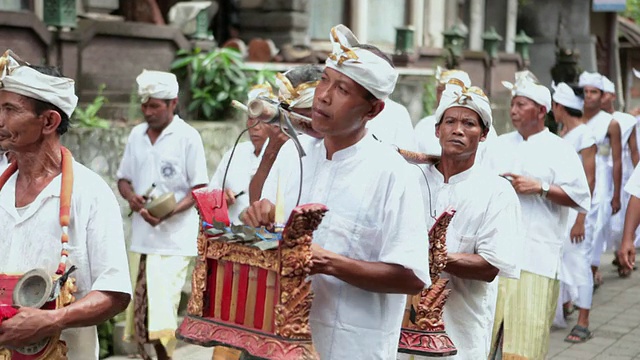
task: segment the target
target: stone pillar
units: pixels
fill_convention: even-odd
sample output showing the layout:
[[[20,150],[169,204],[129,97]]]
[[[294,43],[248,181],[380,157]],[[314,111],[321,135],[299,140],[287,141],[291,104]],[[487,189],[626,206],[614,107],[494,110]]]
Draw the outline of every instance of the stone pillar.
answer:
[[[352,30],[358,38],[361,43],[367,43],[368,39],[367,23],[368,13],[369,11],[368,0],[354,0],[350,2],[351,4],[351,20],[353,24]]]
[[[458,23],[458,1],[454,1],[448,0],[450,1],[442,1],[446,4],[444,4],[445,8],[445,29],[449,29],[453,25]]]
[[[414,46],[418,47],[424,45],[424,18],[425,0],[412,0],[411,3],[410,11],[412,15],[411,18],[411,24],[414,29]]]
[[[484,48],[483,47],[482,35],[484,31],[485,13],[485,0],[471,0],[470,7],[470,18],[469,41],[469,50],[480,51]]]
[[[505,45],[505,51],[508,53],[513,53],[515,50],[515,44],[514,40],[516,35],[517,25],[518,0],[507,0],[507,13],[506,22]]]
[[[577,49],[580,53],[580,66],[585,70],[592,71],[596,70],[595,39],[590,33],[591,5],[589,1],[573,0],[558,1],[554,0],[537,0],[531,2],[527,2],[519,8],[518,27],[524,30],[535,41],[530,48],[531,65],[530,69],[544,85],[550,86],[551,82],[550,69],[554,66],[555,60],[556,40],[559,36],[560,44]]]
[[[278,48],[287,43],[300,44],[308,44],[308,25],[309,21],[308,6],[308,0],[244,0],[239,2],[238,8],[239,12],[239,24],[241,28],[240,36],[247,43],[254,38],[272,39]]]
[[[442,33],[445,29],[446,21],[446,7],[445,0],[425,0],[425,6],[423,10],[424,14],[424,41],[423,45],[432,48],[441,48],[443,45],[443,38]]]

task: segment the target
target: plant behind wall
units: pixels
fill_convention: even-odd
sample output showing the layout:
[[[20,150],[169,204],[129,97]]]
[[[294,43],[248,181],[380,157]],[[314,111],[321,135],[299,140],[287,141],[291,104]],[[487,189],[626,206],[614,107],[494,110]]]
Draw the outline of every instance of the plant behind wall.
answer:
[[[188,109],[191,119],[214,120],[223,120],[231,114],[231,100],[237,100],[243,102],[247,100],[247,92],[252,85],[268,81],[273,82],[275,77],[272,72],[263,70],[259,71],[247,70],[239,52],[234,49],[224,48],[219,48],[209,52],[205,52],[198,48],[190,52],[181,50],[177,53],[178,57],[171,65],[171,69],[181,79],[188,79],[191,93],[191,99]]]

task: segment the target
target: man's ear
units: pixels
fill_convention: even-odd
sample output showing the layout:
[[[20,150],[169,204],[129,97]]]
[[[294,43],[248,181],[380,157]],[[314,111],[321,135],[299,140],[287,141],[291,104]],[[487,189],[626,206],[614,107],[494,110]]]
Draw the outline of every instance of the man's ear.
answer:
[[[46,110],[40,115],[43,120],[43,134],[47,134],[55,133],[60,124],[62,120],[60,115],[57,111],[53,110]]]
[[[440,134],[439,130],[441,122],[437,122],[439,123],[436,123],[435,128],[435,134],[436,138],[440,139]]]
[[[488,135],[488,133],[490,130],[490,128],[484,128],[483,132],[480,138],[480,142],[484,142],[486,139]]]
[[[371,105],[372,105],[370,110],[365,114],[364,119],[366,121],[368,121],[374,118],[384,109],[385,105],[385,104],[384,100],[377,99],[373,101],[372,101]]]

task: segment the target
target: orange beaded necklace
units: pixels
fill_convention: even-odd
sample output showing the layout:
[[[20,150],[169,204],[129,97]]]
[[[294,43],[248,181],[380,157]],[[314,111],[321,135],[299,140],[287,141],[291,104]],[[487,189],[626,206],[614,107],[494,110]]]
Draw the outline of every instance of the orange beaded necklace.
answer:
[[[69,243],[68,229],[70,222],[70,210],[73,179],[73,158],[71,152],[64,147],[61,147],[62,163],[62,174],[60,196],[60,204],[59,219],[62,231],[61,240],[62,246],[61,255],[61,259],[56,272],[57,275],[64,275],[66,268],[66,263],[68,256],[68,241]],[[18,170],[18,166],[16,162],[12,162],[4,172],[0,176],[0,191],[10,177]]]

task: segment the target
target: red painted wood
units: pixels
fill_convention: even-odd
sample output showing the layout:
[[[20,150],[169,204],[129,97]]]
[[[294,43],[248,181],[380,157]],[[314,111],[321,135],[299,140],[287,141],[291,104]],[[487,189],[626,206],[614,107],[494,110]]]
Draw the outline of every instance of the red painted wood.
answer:
[[[214,316],[215,305],[216,297],[215,291],[216,287],[217,271],[218,260],[208,259],[209,276],[207,280],[206,291],[204,296],[206,297],[207,305],[208,305],[203,314],[204,317],[209,317],[213,318]]]
[[[230,316],[230,312],[232,293],[233,271],[233,263],[230,261],[226,261],[224,265],[224,272],[223,288],[221,304],[221,319],[224,321],[229,321]]]
[[[265,308],[266,290],[267,270],[262,268],[258,270],[257,284],[256,303],[254,317],[254,327],[257,329],[262,329],[263,324],[263,320]]]
[[[238,292],[236,313],[235,322],[238,324],[244,324],[246,306],[247,294],[248,289],[249,269],[249,265],[243,264],[240,265],[240,269],[238,287]]]

